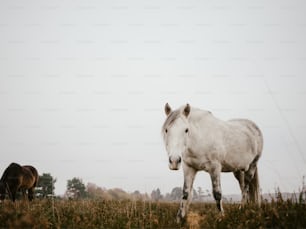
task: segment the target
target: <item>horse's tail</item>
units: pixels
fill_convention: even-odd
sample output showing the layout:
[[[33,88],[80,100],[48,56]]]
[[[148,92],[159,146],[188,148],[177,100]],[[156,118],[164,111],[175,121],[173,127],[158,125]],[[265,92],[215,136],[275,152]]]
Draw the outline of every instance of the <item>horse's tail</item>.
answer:
[[[37,172],[36,168],[30,165],[26,165],[22,167],[28,170],[32,173],[34,180],[33,187],[36,187],[38,183],[39,177],[38,170]]]
[[[249,193],[248,191],[249,198],[248,198],[251,202],[256,203],[259,205],[261,200],[260,193],[259,181],[258,170],[257,165],[256,168],[255,173],[250,183],[249,184]]]
[[[37,170],[33,167],[34,168],[33,173],[33,174],[35,178],[34,186],[32,187],[36,187],[38,185],[39,175]]]

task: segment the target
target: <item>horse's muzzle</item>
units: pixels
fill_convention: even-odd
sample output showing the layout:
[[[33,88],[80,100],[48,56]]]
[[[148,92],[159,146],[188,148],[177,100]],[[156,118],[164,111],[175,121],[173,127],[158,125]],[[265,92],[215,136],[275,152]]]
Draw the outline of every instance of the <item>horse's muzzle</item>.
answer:
[[[181,162],[181,157],[169,157],[169,168],[172,170],[179,170]]]

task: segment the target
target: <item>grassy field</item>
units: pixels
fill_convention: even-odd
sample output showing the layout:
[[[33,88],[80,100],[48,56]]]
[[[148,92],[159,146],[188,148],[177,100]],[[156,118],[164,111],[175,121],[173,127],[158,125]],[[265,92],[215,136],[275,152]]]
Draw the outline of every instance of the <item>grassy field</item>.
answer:
[[[296,202],[280,200],[269,203],[263,203],[261,207],[249,205],[241,208],[239,204],[225,204],[225,215],[221,217],[218,213],[214,204],[200,203],[192,203],[191,205],[186,224],[183,226],[176,224],[175,219],[179,204],[175,203],[155,202],[133,201],[128,200],[120,201],[88,200],[36,200],[30,203],[25,201],[19,201],[12,203],[7,200],[0,204],[0,228],[88,228],[195,228],[297,228],[306,228],[306,205],[301,201]]]

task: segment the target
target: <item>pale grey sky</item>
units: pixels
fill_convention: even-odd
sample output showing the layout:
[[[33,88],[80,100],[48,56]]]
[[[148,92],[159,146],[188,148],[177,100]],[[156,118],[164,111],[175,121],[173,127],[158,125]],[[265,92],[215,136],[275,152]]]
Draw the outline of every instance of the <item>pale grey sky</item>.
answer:
[[[283,191],[297,191],[302,182],[302,176],[306,174],[306,77],[306,1],[197,1],[146,1],[31,1],[11,0],[0,2],[0,131],[1,173],[10,162],[35,165],[41,173],[50,173],[57,178],[55,193],[64,194],[67,180],[79,176],[85,183],[92,182],[107,188],[119,187],[129,191],[151,192],[153,188],[160,187],[162,192],[169,192],[174,186],[183,186],[182,170],[175,172],[168,169],[168,159],[160,133],[161,126],[165,118],[163,107],[167,101],[174,108],[188,102],[193,106],[209,110],[221,119],[248,118],[256,122],[263,131],[265,143],[263,155],[259,162],[260,183],[264,192],[273,192],[277,186]],[[223,193],[239,193],[238,185],[231,174],[222,174]],[[199,173],[193,186],[211,190],[211,185],[208,174]]]

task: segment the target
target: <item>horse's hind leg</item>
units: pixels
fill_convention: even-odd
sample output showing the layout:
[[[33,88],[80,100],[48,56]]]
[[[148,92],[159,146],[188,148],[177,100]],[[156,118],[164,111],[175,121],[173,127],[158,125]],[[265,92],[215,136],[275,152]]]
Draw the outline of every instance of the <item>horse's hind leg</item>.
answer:
[[[34,188],[30,188],[29,190],[28,188],[28,197],[29,201],[32,201],[34,198]]]
[[[26,200],[26,189],[21,189],[22,195],[23,200]]]
[[[256,163],[252,163],[249,168],[248,171],[245,172],[245,184],[247,191],[248,201],[252,202],[256,202],[259,201],[258,198],[258,192],[257,194],[259,188],[257,183],[255,183],[259,181],[257,180],[256,182],[257,177],[254,176],[257,176],[257,167]],[[254,184],[254,180],[255,178],[255,182]]]
[[[245,182],[245,172],[241,170],[234,172],[234,175],[238,181],[240,186],[242,197],[242,205],[244,205],[247,201],[247,188]]]

